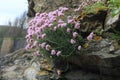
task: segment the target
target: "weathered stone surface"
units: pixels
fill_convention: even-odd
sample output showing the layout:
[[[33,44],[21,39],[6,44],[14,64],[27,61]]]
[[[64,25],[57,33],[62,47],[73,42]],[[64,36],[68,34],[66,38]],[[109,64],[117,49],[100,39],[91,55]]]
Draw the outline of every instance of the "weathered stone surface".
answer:
[[[73,70],[75,71],[70,71],[70,72],[65,74],[65,76],[67,79],[68,80],[101,80],[99,75],[97,75],[93,73],[84,72],[79,70]]]
[[[1,50],[0,54],[1,52],[0,57],[7,55],[6,54],[11,52],[13,48],[14,44],[14,40],[11,38],[4,38],[3,41],[1,49]]]
[[[84,49],[80,51],[82,52],[77,52],[79,53],[75,56],[73,56],[70,58],[70,62],[74,64],[79,66],[80,68],[94,72],[97,72],[104,75],[111,76],[118,76],[119,78],[120,74],[120,69],[119,71],[120,64],[119,66],[120,62],[120,57],[118,53],[119,53],[119,50],[112,51],[112,54],[109,47],[114,45],[108,40],[103,39],[102,41],[98,42],[91,42],[91,43],[88,48],[84,50]],[[77,55],[80,53],[84,54],[83,55],[79,54],[81,55]]]
[[[35,5],[34,10],[37,12],[44,12],[48,11],[46,12],[53,10],[58,9],[58,7],[65,6],[71,8],[73,8],[78,7],[81,2],[81,0],[34,0]]]
[[[32,65],[28,68],[26,69],[24,73],[24,78],[25,76],[26,80],[37,80],[37,78],[36,78],[38,73],[40,69],[40,64],[38,63],[34,63],[36,62],[32,63]]]
[[[30,17],[34,17],[36,12],[35,12],[34,8],[35,4],[33,0],[28,0],[28,6],[29,4],[28,9],[28,11],[27,16]]]
[[[113,29],[117,26],[118,30],[120,27],[118,25],[120,25],[120,14],[118,14],[114,16],[113,16],[109,13],[108,12],[105,22],[105,31],[110,30],[108,29]]]
[[[107,10],[99,10],[98,12],[94,13],[89,13],[84,15],[82,14],[79,16],[77,20],[79,20],[81,24],[81,29],[79,29],[83,32],[90,33],[90,32],[94,32],[99,34],[103,29],[104,31],[104,22],[106,18],[107,12]]]
[[[47,60],[43,60],[41,61],[42,58],[38,57],[37,59],[35,56],[35,58],[28,52],[24,50],[26,49],[20,49],[12,53],[8,54],[5,56],[0,58],[0,80],[49,80],[50,76],[49,78],[49,71],[51,71],[50,65],[47,65],[49,64],[45,61]],[[42,62],[39,62],[40,61]]]

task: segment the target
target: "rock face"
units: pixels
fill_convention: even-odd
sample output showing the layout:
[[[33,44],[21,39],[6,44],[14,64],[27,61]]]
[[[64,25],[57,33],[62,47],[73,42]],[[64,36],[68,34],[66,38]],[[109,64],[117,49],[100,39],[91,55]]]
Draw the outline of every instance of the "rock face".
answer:
[[[108,40],[103,39],[102,41],[98,42],[91,42],[90,46],[86,49],[82,51],[80,53],[82,52],[83,54],[84,55],[79,55],[73,56],[71,57],[70,62],[72,62],[72,63],[77,65],[81,68],[89,71],[95,72],[102,75],[112,76],[116,76],[119,77],[120,75],[119,66],[120,66],[119,64],[120,52],[119,52],[120,50],[116,50],[115,47],[112,51],[111,49],[113,45],[114,48],[113,44],[109,44],[112,43]]]
[[[120,23],[120,14],[114,16],[114,17],[109,14],[107,14],[107,17],[105,21],[105,30],[108,30],[112,28],[113,30],[115,27],[119,30],[120,30],[119,27],[120,29],[119,25],[120,25],[119,21]]]
[[[95,2],[90,2],[93,0],[28,0],[29,7],[28,8],[28,14],[26,14],[30,17],[34,17],[35,13],[40,12],[40,13],[45,12],[46,12],[58,9],[60,7],[68,7],[71,11],[81,6],[80,4],[83,2],[87,2],[87,3],[91,5]],[[104,0],[99,0],[102,1],[106,1]],[[85,3],[82,4],[84,5]]]
[[[34,17],[36,12],[35,12],[34,8],[35,4],[33,0],[28,0],[28,5],[29,3],[28,10],[27,16],[30,17]]]
[[[28,8],[28,16],[30,17],[34,17],[35,13],[40,12],[41,13],[42,12],[46,12],[58,9],[60,7],[67,7],[71,10],[75,9],[79,7],[82,7],[81,4],[81,2],[83,6],[84,5],[87,5],[85,4],[88,3],[86,4],[91,5],[95,2],[98,1],[96,0],[28,0],[29,7]],[[105,1],[107,0],[99,0],[100,1],[104,2]],[[83,2],[85,2],[86,2],[86,3],[82,3]]]

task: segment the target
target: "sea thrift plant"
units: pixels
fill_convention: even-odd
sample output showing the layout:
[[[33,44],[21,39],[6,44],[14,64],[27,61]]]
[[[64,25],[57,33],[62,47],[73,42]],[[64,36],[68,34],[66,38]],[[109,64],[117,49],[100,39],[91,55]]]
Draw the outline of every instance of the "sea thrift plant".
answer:
[[[94,33],[90,33],[90,35],[86,38],[84,39],[81,34],[80,29],[80,23],[79,21],[75,21],[73,17],[71,16],[66,16],[65,12],[69,11],[68,10],[68,8],[64,7],[60,7],[60,8],[54,11],[52,11],[48,13],[44,12],[45,13],[37,13],[35,17],[29,22],[29,26],[27,31],[26,40],[27,44],[26,46],[26,50],[32,49],[36,51],[33,53],[37,56],[42,55],[42,56],[46,56],[50,58],[57,58],[58,60],[58,57],[67,57],[76,54],[76,52],[79,52],[87,39],[90,40],[92,39],[92,34]]]

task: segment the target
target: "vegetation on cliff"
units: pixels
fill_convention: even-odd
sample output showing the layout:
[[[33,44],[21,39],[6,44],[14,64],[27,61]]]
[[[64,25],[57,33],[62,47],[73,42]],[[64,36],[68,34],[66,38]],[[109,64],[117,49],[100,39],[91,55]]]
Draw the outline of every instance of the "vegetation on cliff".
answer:
[[[52,60],[67,59],[71,56],[78,54],[82,54],[82,49],[86,51],[93,41],[94,42],[98,42],[102,40],[102,38],[108,38],[108,36],[103,34],[108,32],[108,34],[113,33],[115,34],[113,35],[109,35],[110,39],[112,37],[113,40],[117,39],[119,42],[120,32],[120,31],[116,29],[116,26],[114,27],[111,25],[106,26],[107,21],[106,18],[108,14],[112,15],[112,17],[116,17],[115,16],[120,14],[119,7],[120,7],[119,2],[120,1],[116,2],[115,0],[111,0],[106,3],[98,2],[96,0],[95,4],[91,5],[87,6],[89,5],[83,6],[86,7],[82,10],[79,8],[73,11],[70,11],[74,13],[74,11],[79,13],[79,11],[81,12],[79,17],[74,17],[75,15],[70,16],[72,15],[65,14],[67,10],[69,9],[65,7],[61,7],[58,9],[57,10],[46,13],[47,12],[41,13],[37,13],[33,19],[31,21],[30,19],[29,25],[28,32],[26,36],[27,40],[26,50],[32,49],[34,51],[33,53],[37,56],[41,56],[46,57]],[[119,24],[117,20],[116,22],[112,24]]]

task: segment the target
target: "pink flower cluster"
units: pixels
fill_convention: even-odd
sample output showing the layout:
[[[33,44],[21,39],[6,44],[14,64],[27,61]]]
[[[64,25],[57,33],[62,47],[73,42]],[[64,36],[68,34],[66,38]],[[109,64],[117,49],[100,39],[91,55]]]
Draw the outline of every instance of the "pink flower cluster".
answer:
[[[27,44],[25,48],[26,50],[31,49],[37,48],[39,47],[44,48],[48,51],[52,50],[51,51],[51,55],[56,54],[58,57],[61,53],[61,51],[56,52],[56,51],[51,49],[53,48],[48,44],[45,42],[44,42],[40,44],[37,42],[41,39],[47,38],[45,37],[47,36],[45,32],[44,34],[43,32],[46,28],[50,28],[50,30],[53,26],[54,21],[55,22],[58,22],[58,26],[57,24],[54,28],[53,27],[54,31],[57,31],[57,28],[62,27],[66,27],[67,23],[66,23],[61,19],[60,18],[62,16],[64,16],[64,12],[68,10],[68,8],[64,7],[60,7],[60,8],[54,11],[52,11],[48,13],[45,12],[40,14],[41,13],[36,13],[35,19],[34,17],[29,23],[29,26],[27,32],[26,38],[27,40],[26,39]],[[36,52],[33,53],[37,55],[41,52],[36,51]],[[57,19],[59,16],[59,20],[57,20]]]
[[[80,23],[75,21],[73,17],[72,16],[68,16],[67,19],[68,20],[64,20],[60,17],[63,16],[64,18],[65,14],[63,13],[69,9],[65,7],[60,7],[60,8],[54,11],[52,11],[48,13],[45,12],[40,14],[41,13],[37,13],[35,17],[36,18],[34,18],[29,22],[29,26],[27,32],[26,38],[27,40],[26,39],[27,44],[25,48],[27,50],[31,49],[35,49],[38,50],[33,53],[36,55],[40,55],[39,47],[45,49],[45,50],[50,52],[52,56],[57,55],[55,56],[60,56],[62,54],[62,50],[55,50],[51,45],[46,42],[39,43],[39,40],[44,39],[48,36],[47,35],[44,31],[46,29],[54,30],[55,32],[60,28],[64,28],[66,29],[66,33],[70,33],[68,34],[72,35],[72,39],[70,39],[70,43],[73,45],[77,43],[77,40],[76,40],[79,35],[76,31],[78,29],[80,29]],[[90,36],[89,35],[87,39],[90,40],[92,39],[92,32]],[[68,26],[67,25],[68,24],[70,24],[74,27],[72,28],[71,28]],[[78,48],[79,51],[81,49],[81,45],[79,45]]]

